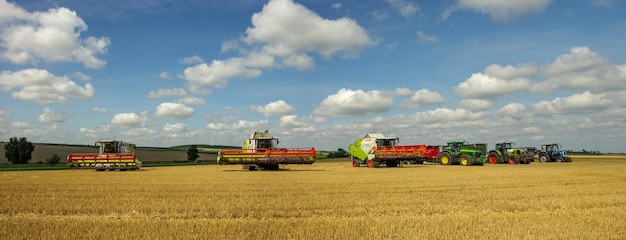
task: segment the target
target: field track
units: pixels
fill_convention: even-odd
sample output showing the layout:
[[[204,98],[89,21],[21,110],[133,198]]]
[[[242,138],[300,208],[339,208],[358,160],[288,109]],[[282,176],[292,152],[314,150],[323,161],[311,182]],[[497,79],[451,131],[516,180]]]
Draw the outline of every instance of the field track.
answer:
[[[288,165],[285,171],[244,171],[238,166],[209,165],[143,168],[139,171],[98,172],[90,170],[0,172],[0,231],[4,239],[385,239],[624,239],[626,231],[626,156],[607,156],[597,157],[573,156],[573,163],[532,163],[527,165],[443,166],[434,164],[408,165],[398,168],[352,168],[347,158],[340,161],[319,161],[312,165]]]

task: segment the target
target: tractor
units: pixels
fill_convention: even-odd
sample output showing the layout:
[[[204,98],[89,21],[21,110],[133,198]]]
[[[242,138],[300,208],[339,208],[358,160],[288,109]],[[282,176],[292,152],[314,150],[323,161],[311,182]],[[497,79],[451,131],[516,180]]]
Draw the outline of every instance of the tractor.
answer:
[[[397,167],[402,165],[402,163],[421,164],[425,161],[430,161],[438,155],[439,151],[439,146],[420,145],[398,145],[399,138],[395,137],[386,137],[382,134],[367,134],[364,138],[358,139],[354,143],[349,146],[349,152],[353,167],[359,167],[362,165],[375,168],[384,165],[387,167]]]
[[[521,164],[528,164],[534,160],[536,148],[532,147],[516,148],[513,147],[514,143],[510,142],[504,142],[495,144],[495,149],[490,151],[487,158],[490,164],[494,164],[498,163]]]
[[[567,152],[565,151],[560,150],[560,145],[557,143],[552,143],[550,144],[545,144],[541,146],[541,150],[539,152],[539,161],[542,162],[572,162],[571,157],[567,156]]]
[[[448,142],[447,146],[443,146],[442,152],[438,155],[438,160],[441,165],[454,165],[459,164],[465,166],[478,165],[482,165],[486,162],[486,158],[484,154],[486,150],[486,144],[468,144],[464,141],[457,141],[453,142]]]

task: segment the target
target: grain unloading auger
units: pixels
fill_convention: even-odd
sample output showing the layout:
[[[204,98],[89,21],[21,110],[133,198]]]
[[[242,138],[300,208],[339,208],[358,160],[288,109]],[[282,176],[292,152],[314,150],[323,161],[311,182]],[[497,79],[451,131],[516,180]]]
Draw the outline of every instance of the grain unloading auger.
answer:
[[[356,140],[355,143],[349,146],[349,153],[351,156],[353,167],[359,167],[362,165],[366,165],[369,167],[378,167],[383,164],[388,167],[396,167],[404,163],[421,164],[425,161],[434,161],[438,156],[440,148],[439,146],[422,145],[397,145],[399,138],[394,138],[386,137],[382,134],[367,134],[364,138]]]
[[[316,159],[316,152],[315,148],[302,149],[298,148],[278,148],[279,140],[271,136],[268,130],[262,132],[253,132],[250,138],[245,140],[242,148],[224,148],[220,149],[217,159],[218,164],[223,165],[241,164],[244,169],[251,170],[261,169],[278,170],[280,165],[293,164],[313,164]]]
[[[72,153],[67,156],[67,160],[69,168],[86,169],[95,169],[100,171],[109,170],[114,170],[118,169],[122,171],[127,170],[136,170],[141,168],[142,163],[137,157],[135,152],[136,146],[135,144],[127,143],[120,141],[109,140],[105,141],[99,141],[95,143],[99,145],[99,153]]]

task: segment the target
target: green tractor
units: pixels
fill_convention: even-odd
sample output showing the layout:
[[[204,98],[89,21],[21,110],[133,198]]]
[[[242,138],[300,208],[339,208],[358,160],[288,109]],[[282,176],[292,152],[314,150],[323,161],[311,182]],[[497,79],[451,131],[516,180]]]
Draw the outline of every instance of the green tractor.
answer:
[[[486,151],[486,144],[468,144],[464,141],[448,142],[447,146],[443,146],[442,152],[438,155],[438,160],[441,165],[455,165],[459,164],[464,166],[479,165],[483,165],[487,159],[484,154]]]
[[[532,147],[515,148],[513,147],[514,143],[510,142],[504,142],[500,143],[496,143],[494,150],[489,151],[487,159],[489,163],[494,164],[500,163],[519,164],[528,164],[533,161],[535,156],[536,148]]]

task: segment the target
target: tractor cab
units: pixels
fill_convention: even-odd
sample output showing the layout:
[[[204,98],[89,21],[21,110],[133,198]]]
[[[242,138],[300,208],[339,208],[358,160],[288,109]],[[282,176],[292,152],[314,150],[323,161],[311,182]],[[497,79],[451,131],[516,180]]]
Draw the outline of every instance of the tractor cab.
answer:
[[[507,151],[508,150],[513,148],[514,143],[510,142],[505,142],[501,143],[496,143],[495,149],[502,153],[506,153]]]
[[[460,151],[462,147],[463,149],[463,145],[464,147],[465,142],[448,142],[448,146],[444,146],[444,151],[448,149],[452,152],[455,153],[461,152]]]

